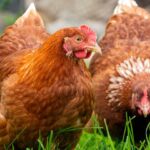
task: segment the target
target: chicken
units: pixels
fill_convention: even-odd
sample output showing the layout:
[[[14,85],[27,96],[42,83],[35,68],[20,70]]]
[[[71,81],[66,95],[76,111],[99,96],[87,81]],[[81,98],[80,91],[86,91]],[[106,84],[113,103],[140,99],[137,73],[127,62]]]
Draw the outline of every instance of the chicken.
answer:
[[[0,40],[0,62],[1,86],[0,119],[0,144],[2,148],[4,144],[10,144],[15,138],[15,145],[22,149],[28,146],[35,146],[37,138],[39,137],[39,132],[45,138],[52,129],[55,133],[61,129],[70,127],[77,128],[85,127],[84,126],[90,118],[92,112],[93,100],[92,83],[90,74],[85,65],[82,59],[87,58],[91,55],[92,51],[96,51],[100,52],[100,49],[96,42],[96,34],[91,28],[85,25],[79,27],[63,28],[51,35],[46,32],[41,18],[35,10],[34,4],[31,5],[24,15],[17,20],[15,24],[9,27],[4,33]],[[79,129],[73,132],[64,133],[58,137],[59,145],[60,149],[63,149],[70,144],[75,145],[81,132]]]
[[[132,120],[135,137],[135,140],[140,140],[144,138],[147,124],[150,122],[150,43],[150,21],[149,14],[143,9],[138,7],[136,3],[132,0],[120,0],[118,5],[115,10],[115,14],[111,17],[108,23],[105,34],[100,42],[100,46],[103,51],[102,57],[96,53],[91,60],[90,69],[93,80],[93,85],[95,97],[95,104],[94,111],[101,125],[104,126],[104,120],[106,119],[110,132],[114,136],[120,136],[123,134],[126,117],[126,111],[130,117],[137,116]]]

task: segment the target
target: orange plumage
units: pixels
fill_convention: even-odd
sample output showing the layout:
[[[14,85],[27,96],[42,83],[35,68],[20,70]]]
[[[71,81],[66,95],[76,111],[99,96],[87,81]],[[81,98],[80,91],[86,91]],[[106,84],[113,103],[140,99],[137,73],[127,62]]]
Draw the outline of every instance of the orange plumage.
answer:
[[[20,133],[21,133],[19,137],[15,142],[18,147],[23,148],[26,146],[34,146],[39,135],[39,131],[44,137],[52,130],[57,131],[58,129],[70,127],[84,127],[91,115],[92,111],[93,100],[92,83],[90,75],[82,59],[89,57],[93,49],[100,49],[96,44],[96,35],[89,27],[85,26],[61,29],[50,36],[48,35],[43,27],[43,23],[32,5],[23,16],[17,20],[15,24],[7,29],[1,38],[0,45],[1,51],[0,56],[1,64],[1,68],[0,72],[2,73],[1,81],[0,126],[0,145],[8,144]],[[68,133],[68,136],[63,135],[59,138],[60,148],[64,148],[70,144],[75,145],[82,130],[78,130],[74,132]],[[19,25],[23,23],[23,26]]]
[[[94,110],[101,124],[104,125],[104,119],[106,119],[108,125],[110,130],[111,134],[115,135],[122,135],[123,133],[125,122],[125,113],[127,112],[131,117],[135,115],[136,117],[133,121],[133,127],[136,139],[142,139],[145,135],[145,131],[146,127],[150,120],[150,59],[150,30],[149,26],[150,22],[149,14],[142,9],[138,7],[134,1],[121,0],[115,11],[115,15],[111,17],[106,28],[105,36],[103,38],[100,42],[100,45],[103,51],[103,56],[95,55],[92,59],[91,63],[90,68],[93,78],[93,82],[95,98],[95,106]],[[129,5],[122,3],[127,1]]]

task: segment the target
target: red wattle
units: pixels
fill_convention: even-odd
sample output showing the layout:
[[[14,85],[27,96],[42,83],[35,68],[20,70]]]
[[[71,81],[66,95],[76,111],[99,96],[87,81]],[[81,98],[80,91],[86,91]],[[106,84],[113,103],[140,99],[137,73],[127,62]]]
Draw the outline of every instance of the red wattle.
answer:
[[[88,58],[90,57],[91,53],[92,52],[87,52],[87,53],[83,50],[79,51],[77,51],[74,53],[76,57],[81,59]]]

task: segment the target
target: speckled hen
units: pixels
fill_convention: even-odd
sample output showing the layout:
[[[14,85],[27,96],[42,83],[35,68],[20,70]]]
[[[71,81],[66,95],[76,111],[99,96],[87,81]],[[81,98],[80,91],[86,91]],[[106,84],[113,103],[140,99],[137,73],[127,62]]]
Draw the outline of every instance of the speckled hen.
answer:
[[[150,20],[149,13],[142,9],[138,7],[134,0],[119,0],[118,6],[116,8],[114,14],[110,19],[106,28],[106,31],[104,36],[100,42],[100,45],[103,51],[103,55],[102,56],[95,54],[91,61],[90,70],[92,74],[93,78],[93,82],[95,97],[95,106],[94,110],[101,124],[104,125],[104,118],[107,121],[111,134],[116,135],[114,136],[122,135],[124,130],[126,111],[130,117],[136,116],[133,122],[133,127],[135,135],[135,140],[140,140],[144,138],[145,134],[145,130],[147,125],[150,121],[150,25]]]

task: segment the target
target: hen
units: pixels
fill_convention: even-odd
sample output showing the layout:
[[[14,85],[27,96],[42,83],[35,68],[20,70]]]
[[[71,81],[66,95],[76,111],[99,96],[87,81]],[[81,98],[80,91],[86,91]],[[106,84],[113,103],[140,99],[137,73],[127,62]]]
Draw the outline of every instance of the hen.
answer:
[[[42,20],[36,11],[32,3],[31,6],[23,16],[17,20],[15,24],[9,27],[4,33],[0,40],[0,73],[1,87],[0,120],[0,145],[9,144],[15,139],[15,144],[22,149],[26,146],[34,146],[39,135],[39,131],[44,138],[48,134],[50,130],[54,130],[54,133],[63,128],[72,127],[82,128],[89,119],[91,115],[93,102],[92,83],[90,75],[82,59],[90,56],[92,51],[99,51],[100,49],[96,42],[96,34],[89,27],[85,25],[78,27],[64,28],[49,36],[45,31]],[[66,144],[75,144],[82,130],[78,130],[67,134],[67,136],[63,135],[59,140],[61,150],[68,145]]]
[[[100,42],[101,47],[103,51],[103,56],[95,55],[92,59],[91,63],[90,68],[93,78],[93,82],[95,98],[95,106],[94,110],[101,124],[104,125],[104,119],[106,119],[109,128],[112,135],[122,135],[126,118],[125,114],[127,111],[129,116],[137,116],[133,121],[133,126],[136,140],[140,140],[144,138],[145,130],[147,125],[150,121],[150,43],[150,21],[149,14],[143,9],[138,7],[136,3],[132,0],[120,0],[118,5],[115,10],[115,14],[111,17],[108,23],[105,34],[103,38]]]

